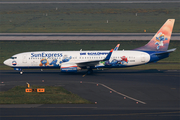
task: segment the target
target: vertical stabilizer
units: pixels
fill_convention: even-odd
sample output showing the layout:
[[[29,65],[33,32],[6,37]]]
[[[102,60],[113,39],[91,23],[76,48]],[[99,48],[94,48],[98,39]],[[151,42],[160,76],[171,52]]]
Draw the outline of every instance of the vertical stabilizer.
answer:
[[[151,51],[167,51],[169,44],[173,28],[175,20],[176,19],[168,19],[164,24],[154,36],[146,45],[139,48],[133,49],[136,50]]]

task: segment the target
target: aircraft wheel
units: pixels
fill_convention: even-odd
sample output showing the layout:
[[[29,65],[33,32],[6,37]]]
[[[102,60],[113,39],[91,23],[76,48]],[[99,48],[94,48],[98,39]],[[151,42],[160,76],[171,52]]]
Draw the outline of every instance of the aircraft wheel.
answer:
[[[23,71],[21,71],[20,73],[22,76],[23,72]]]
[[[88,69],[87,74],[92,74],[93,72],[93,70],[92,69]]]

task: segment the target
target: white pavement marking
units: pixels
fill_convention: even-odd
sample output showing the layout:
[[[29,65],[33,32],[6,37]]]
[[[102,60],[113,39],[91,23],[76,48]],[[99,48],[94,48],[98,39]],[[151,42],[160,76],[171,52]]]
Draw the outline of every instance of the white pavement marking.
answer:
[[[94,109],[98,107],[37,107],[40,108],[66,108],[70,109],[68,108],[73,109],[71,108],[77,109],[81,109],[79,108],[86,109]]]
[[[87,82],[82,82],[85,83],[98,84],[116,93],[120,95],[135,101],[143,104],[147,104],[144,102],[139,100],[124,94],[117,91],[101,83]]]
[[[149,40],[153,37],[155,33],[0,33],[0,40]],[[171,40],[180,40],[180,34],[178,33],[172,33]]]
[[[68,2],[64,1],[56,1],[58,2],[54,1],[50,2],[51,1],[36,2],[0,2],[0,4],[60,4],[64,3],[62,4],[68,4],[70,3],[73,4],[71,3],[76,4],[84,3],[89,4],[95,3],[108,4],[115,4],[113,3],[120,4],[131,4],[140,3],[147,4],[152,3],[150,4],[154,3],[152,4],[167,3],[180,3],[180,1],[172,1],[168,0],[170,1],[66,1]]]
[[[34,108],[42,106],[44,104],[12,104],[14,105],[10,104],[11,105],[6,104],[2,104],[1,103],[0,108]]]

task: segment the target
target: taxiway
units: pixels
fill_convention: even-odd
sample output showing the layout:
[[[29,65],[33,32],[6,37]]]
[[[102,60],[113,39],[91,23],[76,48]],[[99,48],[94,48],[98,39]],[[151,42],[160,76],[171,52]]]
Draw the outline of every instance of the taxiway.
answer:
[[[84,76],[85,72],[73,73],[61,73],[57,70],[46,70],[42,71],[38,70],[25,70],[22,76],[16,71],[0,71],[0,91],[6,91],[14,86],[21,85],[25,85],[28,81],[31,85],[54,86],[61,86],[74,93],[90,101],[95,104],[31,104],[9,105],[0,105],[0,115],[1,119],[32,119],[37,118],[42,119],[60,119],[58,118],[65,119],[119,119],[121,118],[126,120],[129,119],[176,119],[178,120],[180,116],[180,70],[159,70],[153,69],[155,70],[112,70],[96,71],[91,75],[85,75]]]

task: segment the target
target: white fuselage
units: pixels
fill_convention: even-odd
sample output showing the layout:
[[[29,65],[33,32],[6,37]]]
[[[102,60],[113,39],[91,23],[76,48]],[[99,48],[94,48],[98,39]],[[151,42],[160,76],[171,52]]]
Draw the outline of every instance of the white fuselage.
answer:
[[[18,68],[24,67],[29,68],[35,68],[33,67],[40,68],[46,67],[51,68],[60,67],[62,64],[67,63],[73,63],[77,64],[90,61],[89,62],[97,60],[102,60],[106,57],[109,52],[110,51],[38,51],[34,52],[27,52],[21,53],[14,55],[3,63],[11,67]],[[144,64],[150,61],[150,56],[148,53],[139,51],[126,51],[123,50],[119,51],[113,51],[113,52],[109,60],[110,61],[102,62],[102,61],[95,65],[94,67],[119,67],[132,66],[137,65]]]

